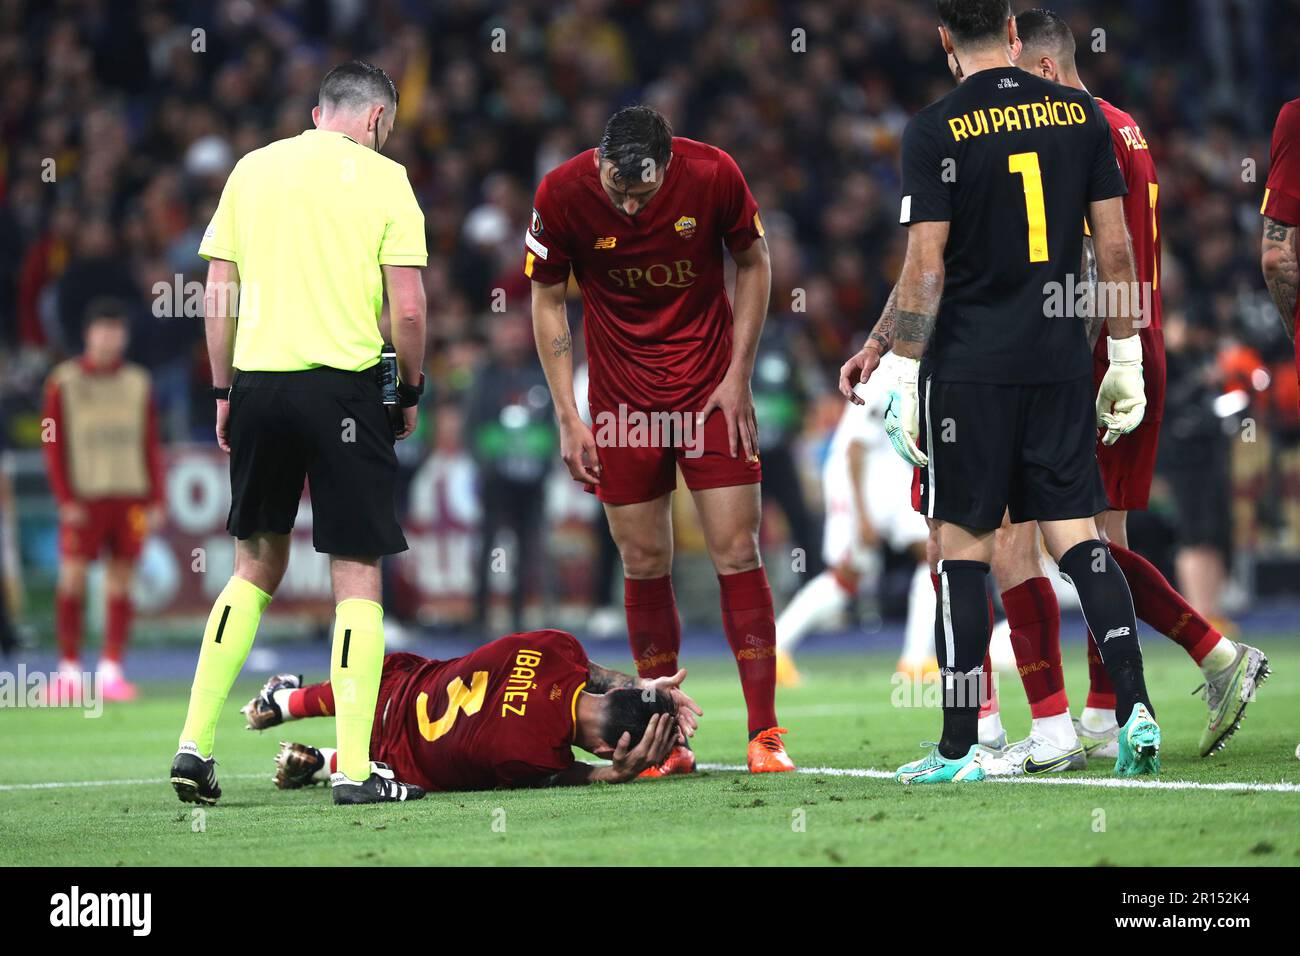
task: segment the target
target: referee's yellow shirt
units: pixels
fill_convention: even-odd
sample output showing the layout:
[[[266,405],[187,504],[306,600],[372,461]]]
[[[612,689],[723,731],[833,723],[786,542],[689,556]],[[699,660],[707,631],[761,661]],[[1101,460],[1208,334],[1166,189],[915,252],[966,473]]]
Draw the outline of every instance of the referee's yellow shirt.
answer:
[[[377,364],[383,340],[378,327],[383,295],[382,265],[425,267],[427,260],[423,216],[402,166],[340,133],[313,129],[246,154],[233,169],[198,251],[203,258],[230,260],[238,265],[241,289],[233,365],[243,371],[296,371],[325,366],[354,372]]]

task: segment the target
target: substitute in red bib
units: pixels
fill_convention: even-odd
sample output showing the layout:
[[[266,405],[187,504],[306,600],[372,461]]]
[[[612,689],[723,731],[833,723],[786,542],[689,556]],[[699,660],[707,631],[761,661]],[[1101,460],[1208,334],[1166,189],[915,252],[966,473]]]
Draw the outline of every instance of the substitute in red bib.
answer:
[[[548,173],[538,187],[532,220],[525,237],[525,273],[531,278],[534,332],[559,419],[562,455],[571,473],[603,502],[624,566],[629,637],[639,675],[650,677],[675,673],[681,633],[671,583],[671,498],[679,467],[694,498],[720,585],[724,629],[737,662],[748,710],[749,766],[753,772],[793,770],[780,739],[774,707],[775,627],[771,594],[758,550],[760,506],[757,429],[750,380],[770,290],[770,265],[758,208],[735,161],[716,147],[674,136],[665,118],[646,106],[624,108],[610,119],[599,147],[584,152]],[[566,289],[571,272],[581,288],[590,379],[591,427],[583,423],[575,403]],[[724,246],[737,265],[734,314],[724,286]],[[675,751],[660,772],[690,772],[694,759],[684,747]]]
[[[84,332],[84,354],[57,365],[46,382],[43,414],[51,435],[44,445],[49,482],[59,506],[59,574],[55,615],[60,664],[51,695],[57,700],[77,695],[82,673],[80,658],[88,565],[107,553],[104,580],[105,601],[103,650],[97,670],[103,694],[108,700],[131,700],[137,689],[124,678],[122,664],[132,616],[131,586],[147,532],[161,523],[164,512],[164,488],[157,411],[152,398],[149,372],[124,360],[129,335],[127,314],[121,303],[100,298],[89,305]]]

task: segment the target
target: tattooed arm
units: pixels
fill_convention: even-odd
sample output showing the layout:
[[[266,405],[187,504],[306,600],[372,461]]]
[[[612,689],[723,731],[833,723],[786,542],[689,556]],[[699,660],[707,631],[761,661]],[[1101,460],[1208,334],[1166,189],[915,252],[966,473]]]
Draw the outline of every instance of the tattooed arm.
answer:
[[[574,392],[572,346],[565,302],[567,281],[545,284],[535,281],[532,285],[532,318],[535,342],[551,395],[560,430],[561,456],[574,479],[593,486],[599,483],[601,470],[594,435],[579,415]]]
[[[1084,317],[1087,336],[1090,347],[1094,347],[1105,324],[1105,318],[1098,304],[1097,286],[1098,274],[1095,249],[1092,237],[1086,234],[1083,238],[1083,248],[1081,266],[1081,278],[1089,290],[1088,299],[1089,307]]]
[[[897,310],[897,285],[891,291],[880,317],[871,331],[862,349],[842,366],[840,373],[839,388],[842,394],[856,405],[864,403],[853,391],[854,385],[867,382],[885,353],[891,349]]]
[[[916,223],[909,228],[907,253],[897,288],[897,309],[893,324],[892,349],[895,354],[918,361],[923,356],[935,328],[945,278],[944,253],[950,224],[945,221]]]
[[[613,690],[625,688],[639,688],[645,685],[639,677],[634,677],[614,670],[605,668],[589,660],[589,669],[587,691],[594,694],[602,694]]]
[[[1300,271],[1298,265],[1296,227],[1265,216],[1261,253],[1261,264],[1267,287],[1280,316],[1288,337],[1294,341],[1296,332],[1295,323],[1298,278]]]

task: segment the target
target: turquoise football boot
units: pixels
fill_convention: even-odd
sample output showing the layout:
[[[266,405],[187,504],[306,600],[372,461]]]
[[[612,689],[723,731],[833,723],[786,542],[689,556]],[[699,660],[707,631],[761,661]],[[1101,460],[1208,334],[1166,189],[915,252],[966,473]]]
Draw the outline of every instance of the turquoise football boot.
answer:
[[[1160,768],[1159,752],[1161,740],[1160,728],[1145,706],[1139,703],[1135,705],[1125,725],[1119,730],[1118,741],[1119,749],[1114,771],[1118,776],[1133,776],[1158,773]]]
[[[940,753],[936,743],[928,742],[921,744],[931,748],[924,758],[904,765],[896,771],[895,779],[904,784],[919,783],[976,782],[985,779],[984,761],[988,755],[987,751],[978,744],[973,745],[964,756],[953,759],[944,758]]]

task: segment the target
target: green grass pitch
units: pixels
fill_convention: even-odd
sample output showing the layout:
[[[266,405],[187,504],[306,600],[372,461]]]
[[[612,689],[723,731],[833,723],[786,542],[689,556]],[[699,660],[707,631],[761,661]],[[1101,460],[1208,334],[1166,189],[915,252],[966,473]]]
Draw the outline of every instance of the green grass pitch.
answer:
[[[185,708],[185,686],[145,684],[139,703],[107,707],[102,717],[88,720],[78,711],[15,709],[5,713],[0,755],[0,863],[8,865],[504,864],[1033,865],[1295,865],[1300,863],[1300,791],[1112,788],[1030,782],[906,788],[890,780],[819,772],[757,776],[716,768],[687,778],[543,791],[436,794],[411,805],[335,809],[325,788],[280,793],[268,781],[279,737],[327,745],[334,729],[328,720],[305,721],[259,735],[244,731],[238,709],[265,675],[248,674],[229,699],[216,742],[223,801],[203,812],[177,801],[165,777]],[[1299,779],[1300,644],[1258,637],[1275,670],[1228,749],[1205,761],[1195,755],[1206,710],[1190,693],[1200,675],[1177,647],[1147,639],[1148,676],[1164,731],[1162,781],[1295,784]],[[802,768],[889,770],[919,754],[917,742],[935,737],[938,711],[891,705],[893,655],[804,656],[805,686],[779,694],[790,754]],[[716,658],[693,665],[687,685],[707,712],[695,744],[702,763],[733,766],[744,761],[745,724],[739,688],[730,662]],[[1028,728],[1027,706],[1014,674],[1001,679],[1004,718],[1014,739]],[[1084,696],[1082,656],[1076,646],[1067,648],[1068,684],[1076,709]],[[1110,767],[1095,765],[1086,772],[1057,778],[1108,780]]]

